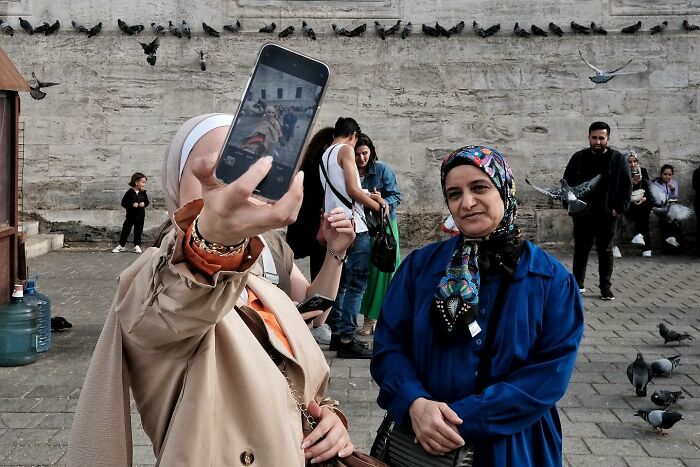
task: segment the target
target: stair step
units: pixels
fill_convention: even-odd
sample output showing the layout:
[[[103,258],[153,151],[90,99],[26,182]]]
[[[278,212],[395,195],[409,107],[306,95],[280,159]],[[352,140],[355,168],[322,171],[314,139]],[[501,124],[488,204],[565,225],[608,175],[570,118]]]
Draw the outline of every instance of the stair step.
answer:
[[[50,251],[60,249],[63,247],[64,239],[64,234],[39,234],[28,237],[25,243],[26,258],[33,258],[49,252]]]
[[[39,234],[39,221],[26,221],[19,224],[19,232],[25,232],[27,237],[35,236]]]

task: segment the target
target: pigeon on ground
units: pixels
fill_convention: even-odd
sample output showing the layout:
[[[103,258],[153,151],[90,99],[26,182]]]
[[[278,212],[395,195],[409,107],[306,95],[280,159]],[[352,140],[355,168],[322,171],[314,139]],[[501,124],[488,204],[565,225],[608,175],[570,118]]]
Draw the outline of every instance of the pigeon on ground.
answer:
[[[205,33],[210,36],[215,37],[220,37],[220,32],[211,27],[205,23],[203,21],[202,26],[202,27]]]
[[[500,23],[493,25],[488,28],[484,31],[484,36],[482,37],[488,37],[493,35],[499,31],[500,29]]]
[[[172,21],[169,21],[169,24],[168,29],[171,34],[179,38],[181,38],[182,37],[182,33],[179,28],[172,23]]]
[[[606,35],[609,33],[604,28],[598,25],[597,26],[595,22],[591,22],[591,24],[590,29],[596,34],[602,35]]]
[[[401,39],[405,39],[412,31],[412,24],[413,23],[409,22],[405,24],[401,32]]]
[[[44,31],[44,33],[46,36],[50,35],[54,33],[60,29],[60,24],[59,20],[56,20],[49,28]]]
[[[447,31],[451,34],[460,34],[463,30],[465,26],[465,22],[464,21],[460,21],[455,25]]]
[[[573,21],[571,21],[570,25],[572,30],[576,33],[583,34],[589,34],[590,32],[589,28],[585,26],[579,24]]]
[[[154,66],[157,58],[156,55],[157,50],[160,44],[160,40],[157,35],[154,40],[147,44],[145,43],[140,43],[143,49],[143,53],[147,55],[147,62],[152,66]]]
[[[442,36],[449,38],[451,35],[451,33],[437,22],[435,24],[435,30]]]
[[[621,29],[621,33],[628,34],[633,34],[640,30],[642,23],[643,22],[639,21],[633,25],[625,27]]]
[[[224,24],[223,29],[232,33],[237,33],[240,31],[241,25],[240,21],[236,19],[236,22],[231,24],[225,25]]]
[[[681,345],[683,340],[691,340],[695,339],[688,333],[679,333],[675,331],[668,328],[663,322],[658,325],[660,335],[664,340],[664,345],[670,342],[677,342]]]
[[[26,20],[21,17],[19,17],[20,26],[21,26],[23,30],[25,30],[28,34],[33,35],[34,31],[34,29],[30,23]]]
[[[573,215],[583,212],[587,207],[587,203],[580,199],[596,187],[601,180],[601,176],[599,175],[590,180],[574,187],[570,187],[564,178],[560,182],[562,188],[554,189],[547,189],[538,187],[534,185],[526,177],[526,182],[536,190],[552,198],[563,201],[567,204],[568,214]]]
[[[183,19],[180,28],[183,36],[187,38],[187,39],[191,39],[191,29],[188,23],[184,20]],[[220,37],[217,34],[216,37]]]
[[[14,36],[14,30],[5,20],[1,19],[0,20],[0,30],[5,34],[10,36]]]
[[[75,21],[71,21],[71,24],[74,29],[79,32],[87,34],[89,32],[88,28],[81,24]]]
[[[440,33],[434,28],[425,24],[422,24],[422,32],[426,35],[434,37],[439,37]]]
[[[59,332],[68,329],[72,328],[72,324],[64,318],[60,316],[56,316],[51,318],[51,330],[55,332]]]
[[[661,389],[653,392],[651,396],[651,401],[656,405],[662,407],[666,409],[671,405],[676,404],[679,399],[683,399],[685,398],[682,391],[673,392],[671,391]]]
[[[540,36],[547,37],[547,33],[541,28],[533,24],[531,26],[531,30],[532,34],[536,36]]]
[[[647,393],[647,386],[650,381],[652,381],[653,376],[650,367],[645,361],[641,353],[637,353],[636,359],[627,367],[627,375],[630,382],[633,386],[638,397],[646,397]]]
[[[384,25],[375,20],[375,31],[383,41],[386,37],[386,30]]]
[[[519,36],[522,37],[530,37],[531,33],[524,29],[519,26],[519,23],[516,22],[514,26],[514,33]]]
[[[673,222],[679,224],[692,216],[693,210],[679,203],[674,199],[669,199],[667,191],[657,183],[653,182],[648,184],[651,197],[651,202],[654,207],[652,208],[653,212],[661,217],[665,217],[669,222]]]
[[[197,50],[197,52],[199,60],[200,68],[202,71],[206,71],[207,67],[206,59],[207,57],[207,53],[203,50]]]
[[[615,69],[609,70],[603,70],[593,65],[585,59],[579,50],[579,54],[581,58],[591,69],[595,71],[596,75],[588,78],[592,81],[597,84],[605,83],[609,81],[618,75],[636,74],[636,72],[624,72],[620,73],[620,70],[627,66],[632,61],[631,59],[623,65]]]
[[[673,356],[665,357],[657,360],[651,363],[650,367],[654,376],[661,376],[670,377],[672,372],[680,362],[681,355],[675,355]]]
[[[678,412],[668,412],[665,410],[637,410],[634,416],[639,416],[647,422],[657,434],[664,435],[663,429],[669,429],[675,425],[678,421],[683,420],[682,414]]]
[[[34,28],[34,33],[40,34],[41,33],[45,33],[46,30],[50,28],[50,24],[48,22],[44,22],[44,23]]]
[[[317,40],[317,37],[315,32],[309,25],[309,24],[304,21],[302,21],[302,28],[305,35],[309,37],[313,40]]]
[[[391,27],[385,30],[386,35],[390,35],[395,34],[400,31],[401,27],[401,20],[397,20],[397,22]]]
[[[485,30],[478,24],[476,20],[473,20],[472,28],[475,34],[479,35],[481,38],[486,37],[485,34]]]
[[[31,97],[37,100],[40,100],[46,97],[46,93],[41,90],[42,88],[54,86],[60,84],[59,82],[42,82],[36,77],[35,72],[31,72],[32,79],[28,81],[30,88],[30,93]]]
[[[273,22],[269,23],[271,24],[265,25],[261,28],[259,30],[260,33],[273,33],[276,28],[276,24]]]
[[[658,33],[662,33],[666,28],[668,24],[668,22],[667,21],[663,21],[663,22],[654,26],[650,29],[650,34],[653,35]]]
[[[99,22],[99,23],[88,30],[87,37],[90,38],[100,33],[102,29],[102,22]]]
[[[700,30],[700,26],[693,24],[691,24],[687,21],[689,20],[683,20],[682,25],[683,29],[686,31],[696,31]]]
[[[291,25],[289,26],[278,33],[278,37],[280,38],[284,38],[288,37],[292,35],[294,31],[294,26]]]
[[[157,24],[154,22],[151,23],[151,28],[153,32],[157,35],[164,34],[165,32],[165,27],[159,24]]]
[[[552,22],[550,22],[548,26],[550,30],[553,33],[558,37],[562,37],[564,33],[562,29],[559,26]]]

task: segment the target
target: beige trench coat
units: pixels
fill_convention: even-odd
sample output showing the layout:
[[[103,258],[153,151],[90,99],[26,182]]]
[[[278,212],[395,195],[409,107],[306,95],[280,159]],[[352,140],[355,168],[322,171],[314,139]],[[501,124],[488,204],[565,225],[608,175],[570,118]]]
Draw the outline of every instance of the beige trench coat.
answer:
[[[128,389],[130,385],[146,433],[151,440],[160,466],[226,466],[255,465],[264,467],[303,466],[305,462],[301,444],[303,438],[301,417],[284,377],[233,308],[246,284],[260,297],[267,309],[274,313],[294,350],[291,356],[273,332],[269,333],[271,342],[287,359],[287,371],[295,387],[303,389],[305,401],[322,399],[328,384],[329,369],[323,354],[290,299],[275,286],[248,272],[218,272],[209,280],[189,269],[180,249],[182,231],[176,229],[164,240],[160,249],[150,248],[119,276],[117,294],[94,353],[82,390],[73,424],[67,457],[69,466],[131,466],[132,449]]]

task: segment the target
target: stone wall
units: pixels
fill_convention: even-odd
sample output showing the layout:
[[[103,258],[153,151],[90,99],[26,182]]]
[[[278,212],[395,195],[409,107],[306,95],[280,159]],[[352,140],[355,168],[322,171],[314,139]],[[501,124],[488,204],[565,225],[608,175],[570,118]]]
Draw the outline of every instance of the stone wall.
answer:
[[[439,188],[438,161],[449,150],[474,142],[495,146],[508,155],[519,183],[519,197],[527,219],[536,221],[532,211],[544,207],[556,208],[523,183],[525,176],[543,186],[556,184],[572,152],[586,146],[587,126],[594,120],[606,120],[612,127],[611,145],[620,149],[634,148],[651,174],[666,162],[675,166],[683,201],[691,201],[690,176],[700,161],[698,102],[700,67],[698,49],[700,34],[681,31],[682,18],[700,23],[700,6],[693,2],[648,2],[627,0],[506,2],[405,0],[325,1],[241,0],[186,2],[62,1],[26,0],[0,2],[0,11],[17,31],[14,37],[0,36],[0,44],[28,79],[33,70],[41,80],[62,82],[60,86],[46,89],[48,96],[40,102],[23,95],[24,149],[24,209],[49,219],[77,220],[94,227],[109,218],[108,231],[118,229],[122,217],[118,205],[132,171],[143,171],[149,175],[149,194],[154,203],[148,216],[163,217],[160,167],[165,148],[180,122],[201,112],[234,112],[259,47],[269,39],[329,63],[333,75],[315,128],[332,124],[339,115],[354,116],[376,143],[380,158],[395,170],[404,196],[400,211],[411,244],[435,234],[435,222],[444,210]],[[149,31],[129,38],[117,29],[117,18],[146,24],[187,19],[194,32],[191,41],[163,35],[155,68],[148,65],[139,43],[151,40]],[[522,25],[557,23],[567,32],[562,38],[518,38],[511,33],[516,20]],[[587,79],[593,72],[580,60],[578,52],[605,69],[633,61],[625,70],[636,72],[597,86]],[[375,18],[389,25],[397,19],[414,22],[414,33],[403,41],[397,35],[382,42],[371,30]],[[448,39],[427,37],[419,32],[421,22],[454,25],[460,18],[468,22],[463,34]],[[60,19],[63,28],[54,36],[28,35],[19,29],[18,15],[35,23]],[[569,224],[550,221],[551,229],[529,226],[541,242],[568,237]],[[572,35],[568,25],[572,18],[583,25],[595,21],[610,30],[609,36]],[[239,18],[244,32],[212,38],[202,34],[201,21],[218,28]],[[338,38],[331,31],[331,22],[348,28],[364,21],[371,26],[362,38]],[[272,20],[281,28],[291,24],[298,28],[294,37],[281,39],[256,32]],[[485,26],[501,22],[502,32],[485,40],[475,35],[470,27],[473,18]],[[70,19],[90,26],[102,20],[104,32],[91,39],[70,29]],[[301,19],[307,20],[319,34],[317,42],[301,36]],[[642,31],[634,36],[620,34],[618,29],[642,19]],[[200,72],[195,48],[209,53],[209,70]],[[665,33],[652,36],[647,30],[664,19],[670,23]],[[77,211],[112,210],[111,214],[92,216]]]

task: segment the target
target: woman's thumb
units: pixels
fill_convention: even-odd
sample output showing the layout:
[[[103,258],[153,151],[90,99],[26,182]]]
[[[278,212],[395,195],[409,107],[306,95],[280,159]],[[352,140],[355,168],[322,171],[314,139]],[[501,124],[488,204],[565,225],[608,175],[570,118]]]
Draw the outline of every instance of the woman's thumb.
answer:
[[[212,154],[211,157],[201,157],[191,161],[191,170],[193,174],[198,180],[201,183],[203,190],[208,190],[214,188],[219,185],[214,173],[214,170],[216,165],[217,155]]]

